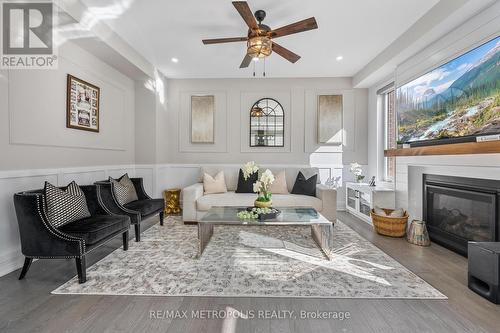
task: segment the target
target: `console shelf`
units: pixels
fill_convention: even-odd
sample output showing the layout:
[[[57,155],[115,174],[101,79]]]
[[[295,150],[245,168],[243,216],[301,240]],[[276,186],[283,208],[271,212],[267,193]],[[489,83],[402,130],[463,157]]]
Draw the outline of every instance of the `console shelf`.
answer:
[[[500,141],[492,141],[488,142],[474,142],[450,144],[416,147],[412,148],[394,149],[384,150],[384,157],[410,156],[439,155],[450,155],[473,154],[481,154],[500,153]]]

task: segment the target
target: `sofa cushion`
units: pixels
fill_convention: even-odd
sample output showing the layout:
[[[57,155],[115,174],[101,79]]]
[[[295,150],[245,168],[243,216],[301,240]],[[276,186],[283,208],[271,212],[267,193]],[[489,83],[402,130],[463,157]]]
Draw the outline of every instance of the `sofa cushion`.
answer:
[[[289,193],[286,180],[286,171],[284,170],[279,171],[281,172],[275,173],[274,172],[275,179],[273,183],[272,183],[270,187],[270,191],[273,195],[278,194],[289,194]]]
[[[164,199],[145,199],[143,200],[137,200],[124,205],[125,208],[132,210],[137,211],[143,216],[148,216],[159,212],[164,210]]]
[[[114,215],[96,215],[69,223],[59,228],[63,232],[70,235],[84,239],[87,245],[92,245],[97,243],[118,232],[128,228],[130,225],[130,220],[128,216]]]
[[[252,174],[245,180],[243,171],[240,168],[239,172],[237,188],[235,192],[238,193],[254,193],[253,190],[253,185],[258,179],[258,172],[256,172]]]
[[[302,172],[299,172],[297,176],[296,180],[291,193],[311,196],[315,196],[316,194],[316,189],[318,174],[314,175],[309,178],[305,177]]]
[[[109,181],[113,182],[113,190],[116,198],[119,204],[124,205],[128,203],[133,201],[138,200],[138,197],[134,186],[128,175],[129,174],[124,174],[118,181],[109,176]]]
[[[65,188],[59,188],[54,186],[48,182],[45,182],[44,191],[45,205],[49,222],[56,228],[62,227],[66,224],[91,216],[90,214],[84,192],[80,188],[74,180]]]
[[[206,211],[215,206],[241,206],[243,207],[252,206],[256,198],[256,194],[237,194],[233,192],[225,192],[227,193],[205,195],[199,198],[196,203],[197,209],[199,211]],[[318,212],[322,211],[322,202],[319,198],[304,195],[282,194],[277,194],[272,196],[273,206],[278,208],[281,207],[314,207]]]
[[[225,181],[224,173],[223,171],[219,171],[213,178],[210,174],[205,173],[203,177],[203,181],[204,193],[206,194],[219,193],[223,193],[227,192],[227,189]]]
[[[236,191],[238,180],[238,174],[240,167],[239,165],[225,165],[211,164],[209,165],[205,165],[200,168],[200,172],[198,182],[203,182],[203,174],[206,173],[213,175],[220,171],[224,171],[226,184],[228,191]],[[286,180],[288,188],[288,192],[291,192],[295,181],[299,171],[301,171],[308,179],[310,175],[318,174],[317,181],[318,185],[321,181],[319,175],[319,169],[316,167],[308,167],[286,166],[286,167],[274,165],[260,165],[260,170],[263,171],[269,169],[275,174],[284,169],[286,173]]]

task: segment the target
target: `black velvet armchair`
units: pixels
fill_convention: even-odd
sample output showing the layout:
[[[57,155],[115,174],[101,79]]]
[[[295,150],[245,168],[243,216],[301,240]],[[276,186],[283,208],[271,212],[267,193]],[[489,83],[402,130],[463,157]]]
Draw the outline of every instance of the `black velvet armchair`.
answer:
[[[123,238],[123,249],[127,251],[130,224],[130,220],[128,216],[112,214],[101,205],[98,198],[97,188],[95,185],[80,186],[85,195],[89,211],[92,216],[72,222],[56,228],[49,223],[44,207],[43,189],[18,193],[14,195],[14,202],[19,228],[22,250],[25,260],[19,279],[23,279],[28,271],[34,258],[45,259],[76,258],[76,263],[79,283],[84,283],[86,279],[86,254],[115,237],[121,234]]]
[[[118,201],[115,196],[113,188],[113,183],[109,181],[99,181],[95,183],[98,188],[98,195],[104,207],[111,212],[122,215],[126,215],[130,217],[131,222],[134,226],[135,230],[135,238],[138,243],[140,240],[141,226],[140,228],[141,221],[158,214],[160,218],[160,225],[163,225],[164,217],[164,199],[154,199],[149,196],[143,188],[143,178],[130,178],[133,184],[137,194],[138,200],[122,205]]]

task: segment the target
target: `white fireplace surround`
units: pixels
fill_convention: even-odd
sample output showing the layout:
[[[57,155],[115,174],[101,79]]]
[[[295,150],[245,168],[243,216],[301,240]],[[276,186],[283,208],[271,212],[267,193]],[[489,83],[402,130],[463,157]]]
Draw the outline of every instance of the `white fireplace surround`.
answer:
[[[398,157],[396,172],[396,206],[405,208],[408,212],[411,219],[422,219],[423,201],[423,174],[445,175],[450,176],[500,180],[500,154],[492,154],[490,155],[432,156]]]

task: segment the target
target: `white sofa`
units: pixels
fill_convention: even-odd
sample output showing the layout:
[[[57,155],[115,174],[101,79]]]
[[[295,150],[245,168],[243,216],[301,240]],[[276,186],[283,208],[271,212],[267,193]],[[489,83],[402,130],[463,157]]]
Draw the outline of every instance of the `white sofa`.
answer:
[[[183,189],[183,218],[184,222],[197,222],[213,206],[252,206],[257,194],[251,193],[235,193],[237,186],[240,166],[217,165],[201,166],[198,182]],[[324,216],[333,222],[336,219],[337,195],[336,191],[318,183],[315,197],[303,195],[287,194],[273,194],[272,198],[274,207],[313,207]],[[220,170],[224,171],[225,179],[228,192],[217,194],[204,194],[202,176],[205,172],[213,176]],[[318,168],[280,167],[271,167],[261,166],[261,170],[269,168],[274,174],[285,169],[288,191],[291,192],[299,171],[312,172],[318,173]]]

